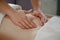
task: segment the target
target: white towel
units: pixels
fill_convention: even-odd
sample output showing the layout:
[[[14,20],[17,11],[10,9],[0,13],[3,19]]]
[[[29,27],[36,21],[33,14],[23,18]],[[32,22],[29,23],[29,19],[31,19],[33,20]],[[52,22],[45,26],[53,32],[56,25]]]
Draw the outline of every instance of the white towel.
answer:
[[[21,9],[23,8],[19,5],[13,4],[8,3],[8,5],[9,5],[14,9]]]
[[[5,14],[0,13],[0,25],[2,21],[2,20],[5,15]]]
[[[52,18],[40,29],[37,34],[35,40],[60,40],[60,18],[58,17],[54,17]]]

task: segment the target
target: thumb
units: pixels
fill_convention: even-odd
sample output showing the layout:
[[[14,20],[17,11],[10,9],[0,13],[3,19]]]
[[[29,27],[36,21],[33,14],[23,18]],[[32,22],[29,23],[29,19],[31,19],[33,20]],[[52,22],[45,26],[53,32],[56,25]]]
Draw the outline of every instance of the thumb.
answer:
[[[32,13],[32,9],[28,10],[24,10],[25,13],[27,14]]]
[[[41,14],[37,11],[35,11],[31,14],[37,17]]]

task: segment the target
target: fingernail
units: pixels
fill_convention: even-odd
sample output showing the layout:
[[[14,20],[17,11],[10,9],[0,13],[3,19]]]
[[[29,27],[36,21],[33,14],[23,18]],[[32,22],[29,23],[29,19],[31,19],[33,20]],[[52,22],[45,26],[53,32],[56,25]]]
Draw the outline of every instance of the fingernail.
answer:
[[[41,26],[45,25],[43,24],[45,23],[41,23]]]

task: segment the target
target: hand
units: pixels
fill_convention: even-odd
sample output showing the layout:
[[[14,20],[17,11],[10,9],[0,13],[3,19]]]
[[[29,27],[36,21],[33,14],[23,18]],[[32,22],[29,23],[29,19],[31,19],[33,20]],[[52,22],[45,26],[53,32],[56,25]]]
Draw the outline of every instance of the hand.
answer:
[[[44,12],[40,11],[34,10],[32,14],[33,15],[39,18],[40,20],[40,25],[43,26],[45,22],[46,24],[47,21],[47,17],[42,13]],[[32,12],[32,8],[31,10],[25,11],[25,13],[31,13]]]
[[[39,17],[41,22],[40,25],[43,26],[45,22],[46,23],[47,22],[47,18],[46,17],[43,13],[44,12],[40,11],[34,10],[33,13],[34,16]]]
[[[18,11],[16,11],[13,13],[9,15],[9,16],[13,23],[19,26],[24,29],[27,29],[36,28],[36,26],[33,22],[29,21],[31,20],[27,18],[22,10],[20,11],[16,12]]]

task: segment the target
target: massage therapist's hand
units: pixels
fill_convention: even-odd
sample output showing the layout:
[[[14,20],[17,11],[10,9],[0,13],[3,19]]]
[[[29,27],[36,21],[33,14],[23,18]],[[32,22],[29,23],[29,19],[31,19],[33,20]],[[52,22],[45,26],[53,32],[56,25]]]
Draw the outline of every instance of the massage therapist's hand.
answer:
[[[36,25],[28,19],[25,15],[23,11],[17,12],[16,10],[14,13],[10,13],[10,15],[9,16],[13,23],[17,25],[18,26],[19,26],[24,29],[27,29],[36,28]]]
[[[8,3],[4,2],[6,1],[0,0],[0,12],[1,12],[7,15],[8,16],[9,16],[13,23],[21,27],[22,28],[28,29],[33,28],[35,28],[36,27],[34,23],[29,20],[25,15],[22,15],[22,12],[18,12],[9,6]]]
[[[25,13],[27,13],[25,14],[32,13],[32,16],[33,15],[39,18],[40,20],[40,25],[43,26],[45,22],[46,23],[47,22],[47,18],[43,13],[43,12],[39,10],[35,10],[32,12],[32,9],[31,9],[27,11],[25,9]]]
[[[45,25],[43,24],[47,22],[47,18],[43,13],[43,12],[39,10],[34,10],[33,13],[33,15],[39,18],[40,18],[41,23],[40,24],[41,26]]]

